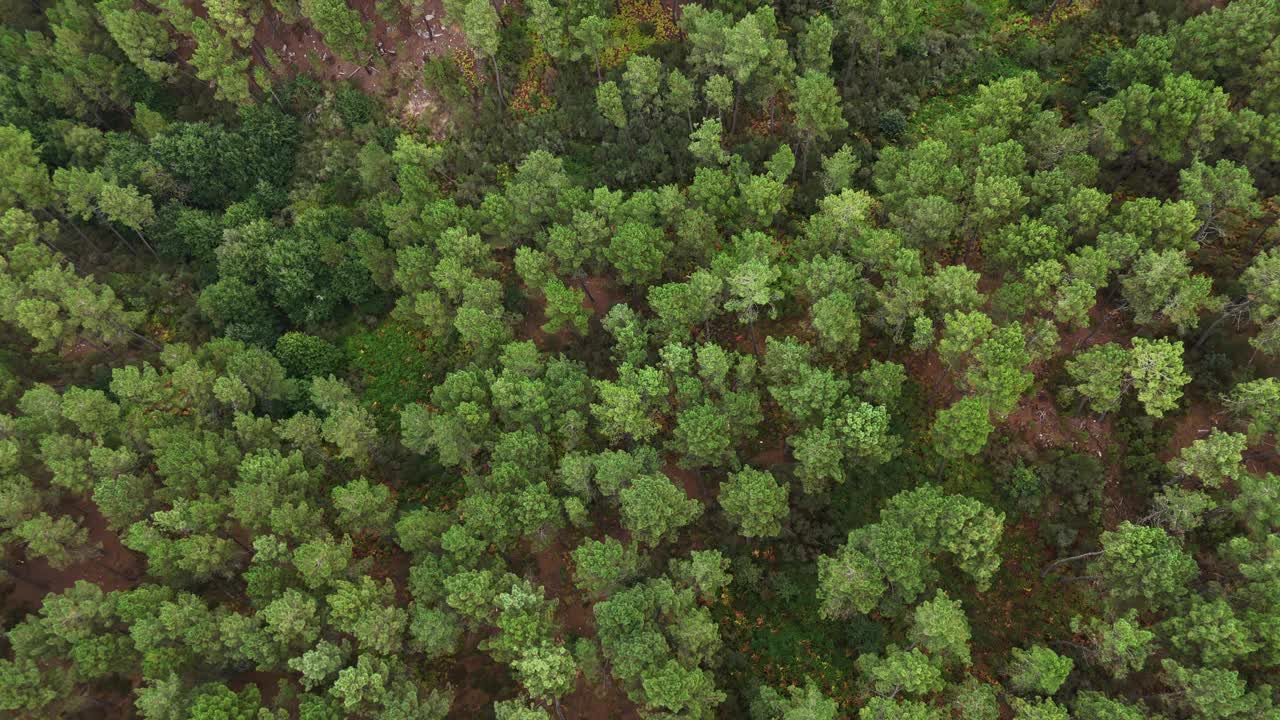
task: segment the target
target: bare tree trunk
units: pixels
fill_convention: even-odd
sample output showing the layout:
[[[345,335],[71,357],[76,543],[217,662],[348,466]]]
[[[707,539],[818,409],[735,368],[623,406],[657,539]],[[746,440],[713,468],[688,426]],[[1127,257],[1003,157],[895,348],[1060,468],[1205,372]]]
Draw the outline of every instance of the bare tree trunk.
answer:
[[[233,541],[237,545],[247,552],[252,554],[253,550],[233,534],[231,533],[227,533],[227,537]]]
[[[1056,560],[1047,565],[1042,573],[1042,577],[1047,576],[1050,571],[1054,568],[1065,563],[1102,555],[1105,551],[1099,550]]]
[[[586,277],[579,277],[579,283],[581,288],[593,305],[597,302],[594,296],[591,292],[586,281]]]
[[[159,258],[158,254],[148,241],[143,233],[139,230],[134,230],[140,240],[156,259],[160,259]]]
[[[110,221],[106,221],[105,224],[114,236],[123,244],[136,256],[138,253],[135,247],[121,234],[116,230]]]
[[[735,81],[735,86],[731,125],[730,130],[731,133],[736,132],[736,127],[738,119],[738,115],[740,100],[740,89],[737,83]]]
[[[1078,415],[1081,413],[1088,398],[1088,397],[1081,393],[1080,399],[1076,405],[1073,414]]]
[[[492,57],[491,60],[495,75],[495,80],[500,102],[504,108],[506,105],[500,73],[499,65],[496,57]]]
[[[86,235],[79,225],[75,223],[73,219],[60,211],[55,210],[52,212],[62,219],[66,224],[70,225],[83,240],[87,243],[97,252],[101,253],[102,249],[99,245]]]
[[[1229,306],[1224,309],[1217,319],[1206,328],[1201,334],[1192,347],[1193,350],[1197,350],[1205,343],[1212,333],[1222,322],[1239,310]],[[1246,307],[1249,301],[1245,300],[1240,307]]]
[[[159,351],[163,349],[162,345],[151,338],[143,335],[132,329],[126,327],[125,329],[127,333],[146,344],[154,350]]]

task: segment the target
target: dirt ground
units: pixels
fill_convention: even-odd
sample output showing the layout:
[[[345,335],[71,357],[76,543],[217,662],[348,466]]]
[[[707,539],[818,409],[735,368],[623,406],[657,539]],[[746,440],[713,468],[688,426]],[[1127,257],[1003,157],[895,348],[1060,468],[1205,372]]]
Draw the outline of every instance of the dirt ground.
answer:
[[[73,504],[69,503],[58,509],[57,513],[79,518],[88,531],[90,541],[101,546],[102,552],[96,557],[60,570],[53,568],[45,560],[18,558],[7,568],[14,584],[12,591],[3,600],[5,616],[19,616],[37,611],[45,594],[62,592],[81,579],[97,585],[105,591],[121,590],[131,588],[139,582],[143,566],[142,560],[122,544],[117,534],[109,529],[105,519],[91,501]]]
[[[412,14],[397,5],[395,22],[389,23],[378,14],[374,0],[353,0],[349,4],[371,27],[369,42],[372,51],[359,63],[336,56],[324,42],[322,35],[304,19],[292,25],[283,23],[277,14],[270,14],[259,23],[254,39],[254,60],[259,64],[266,64],[268,48],[278,59],[281,66],[275,70],[277,75],[309,74],[323,80],[352,82],[368,94],[389,100],[408,122],[427,123],[437,135],[443,132],[447,119],[435,93],[425,86],[422,67],[427,59],[460,51],[468,52],[465,38],[459,29],[445,24],[442,0],[431,0],[415,5]]]

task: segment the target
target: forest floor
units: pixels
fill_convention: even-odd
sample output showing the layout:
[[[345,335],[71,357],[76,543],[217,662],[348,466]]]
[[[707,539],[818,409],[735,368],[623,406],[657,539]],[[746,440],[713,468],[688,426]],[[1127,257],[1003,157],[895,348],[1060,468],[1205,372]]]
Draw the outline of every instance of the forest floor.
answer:
[[[423,66],[429,58],[469,51],[461,31],[444,23],[443,0],[430,0],[416,5],[413,15],[403,15],[390,24],[378,14],[375,0],[353,0],[349,3],[373,28],[369,39],[371,50],[362,64],[338,57],[326,45],[321,34],[305,20],[290,25],[283,23],[275,13],[259,23],[254,39],[256,63],[266,62],[265,49],[270,49],[280,60],[279,74],[306,74],[323,81],[349,81],[369,95],[386,99],[408,125],[425,124],[437,137],[444,134],[449,117],[437,94],[425,85]]]
[[[66,503],[58,509],[58,516],[78,517],[86,529],[91,543],[101,547],[101,553],[94,557],[61,569],[53,568],[45,559],[30,559],[14,563],[8,569],[15,586],[4,598],[3,616],[19,615],[37,611],[45,594],[60,593],[81,580],[97,585],[104,591],[128,589],[138,585],[144,565],[139,557],[125,547],[117,534],[109,528],[106,520],[92,502]]]

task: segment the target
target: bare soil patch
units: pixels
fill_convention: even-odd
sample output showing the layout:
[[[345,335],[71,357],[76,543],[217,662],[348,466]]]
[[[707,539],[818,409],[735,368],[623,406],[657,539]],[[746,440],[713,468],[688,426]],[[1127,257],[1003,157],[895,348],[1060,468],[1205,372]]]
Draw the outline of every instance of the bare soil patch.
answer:
[[[445,25],[442,0],[426,0],[408,14],[398,7],[394,21],[388,22],[378,14],[374,0],[353,0],[348,4],[360,14],[369,27],[369,53],[355,61],[337,56],[325,43],[322,35],[305,19],[291,25],[284,23],[276,13],[269,14],[256,28],[253,52],[255,64],[267,65],[268,49],[278,58],[279,66],[271,69],[278,75],[307,74],[323,81],[349,81],[368,94],[388,99],[406,120],[428,123],[436,135],[442,135],[447,118],[435,93],[425,85],[422,66],[429,58],[469,52],[464,36],[458,28]]]
[[[87,503],[67,503],[50,514],[79,516],[92,542],[100,545],[102,549],[98,556],[60,570],[52,567],[43,559],[24,558],[20,555],[10,564],[9,573],[14,581],[14,588],[4,600],[5,615],[37,611],[45,595],[61,593],[82,579],[99,586],[104,591],[124,590],[136,586],[141,580],[144,564],[138,556],[123,546],[117,534],[110,530],[105,519],[94,505]]]

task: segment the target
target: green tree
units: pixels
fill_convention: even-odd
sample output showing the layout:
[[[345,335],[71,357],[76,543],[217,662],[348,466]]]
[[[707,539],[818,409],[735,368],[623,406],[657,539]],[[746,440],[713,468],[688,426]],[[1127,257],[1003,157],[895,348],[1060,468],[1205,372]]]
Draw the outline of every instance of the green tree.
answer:
[[[1192,716],[1209,720],[1224,720],[1228,718],[1241,718],[1268,712],[1271,707],[1271,697],[1261,689],[1250,691],[1244,679],[1234,670],[1215,668],[1188,668],[1171,659],[1164,659],[1162,663],[1164,681],[1173,689],[1171,700],[1174,706],[1187,712]]]
[[[190,61],[195,70],[197,78],[212,83],[215,87],[215,96],[230,103],[245,104],[251,100],[248,73],[250,57],[238,57],[233,44],[209,23],[200,18],[194,18],[191,25],[191,33],[197,42]]]
[[[968,397],[957,401],[950,407],[938,413],[931,430],[934,448],[943,458],[956,459],[981,452],[994,428],[991,422],[988,400],[980,397]]]
[[[594,64],[598,83],[602,82],[601,56],[607,45],[608,39],[608,21],[594,15],[588,15],[582,19],[570,29],[570,34],[576,42],[570,46],[571,57],[576,60],[584,56],[590,56]]]
[[[94,557],[100,553],[99,545],[90,541],[87,529],[68,516],[53,517],[43,512],[15,525],[12,529],[13,535],[24,544],[30,557],[46,559],[53,569],[61,570]]]
[[[661,89],[663,65],[659,60],[645,55],[634,54],[627,58],[623,79],[627,87],[627,92],[633,109],[642,114],[652,114]]]
[[[625,129],[628,123],[626,111],[624,107],[621,91],[617,84],[611,80],[599,84],[596,88],[596,104],[601,115],[619,129]]]
[[[1191,166],[1179,172],[1179,189],[1182,197],[1194,203],[1200,226],[1195,235],[1196,240],[1204,243],[1235,232],[1244,223],[1257,216],[1260,212],[1256,198],[1258,193],[1249,170],[1228,160],[1220,160],[1212,166],[1204,163],[1197,159]]]
[[[840,96],[831,78],[822,72],[815,70],[810,70],[796,80],[795,97],[792,103],[792,110],[795,114],[796,127],[802,138],[801,167],[803,177],[807,177],[809,149],[813,142],[827,139],[831,133],[845,129],[848,125],[841,112]]]
[[[667,77],[667,91],[662,101],[664,106],[673,113],[683,114],[689,126],[690,131],[693,131],[692,110],[696,103],[694,83],[678,69],[673,69]]]
[[[1254,638],[1254,632],[1245,619],[1239,617],[1230,605],[1222,597],[1211,601],[1195,597],[1186,612],[1165,621],[1164,628],[1173,647],[1188,657],[1194,658],[1207,667],[1228,667],[1259,649],[1260,645]]]
[[[166,81],[176,73],[177,65],[170,61],[170,56],[177,47],[165,28],[160,17],[151,13],[138,11],[131,5],[121,0],[101,0],[96,4],[103,23],[121,50],[135,66],[154,81]]]
[[[710,402],[704,402],[679,412],[673,432],[673,447],[681,454],[681,467],[694,468],[724,464],[737,466],[737,456],[733,449],[730,418],[725,411]]]
[[[671,248],[671,243],[660,228],[633,221],[620,225],[604,252],[605,258],[614,266],[623,282],[632,285],[645,285],[661,276],[665,259]]]
[[[1075,665],[1071,658],[1060,656],[1045,646],[1035,645],[1028,649],[1014,648],[1011,652],[1011,656],[1008,671],[1010,689],[1022,694],[1054,695],[1062,685]]]
[[[774,537],[781,533],[782,523],[788,514],[787,487],[776,480],[770,472],[747,467],[736,473],[731,473],[728,480],[721,483],[719,494],[720,503],[726,514],[739,528],[739,532],[745,537]]]
[[[298,332],[288,332],[277,339],[273,353],[290,376],[306,379],[314,377],[325,377],[339,372],[345,360],[342,351],[328,341],[316,336]]]
[[[761,686],[750,707],[750,720],[835,720],[838,712],[838,706],[836,702],[822,693],[819,687],[811,680],[807,679],[803,688],[793,685],[786,688],[785,694],[769,686]]]
[[[1100,663],[1116,680],[1122,680],[1132,672],[1141,671],[1154,649],[1154,633],[1141,627],[1136,618],[1136,611],[1131,611],[1112,622],[1108,622],[1095,617],[1086,619],[1080,616],[1073,617],[1071,623],[1072,631],[1086,639],[1085,650],[1091,660]]]
[[[1103,549],[1096,554],[1098,558],[1091,567],[1091,572],[1099,576],[1109,600],[1118,604],[1144,600],[1157,606],[1184,596],[1190,583],[1199,573],[1199,569],[1192,557],[1179,547],[1175,539],[1160,528],[1140,526],[1125,522],[1115,530],[1102,533],[1101,538]]]
[[[801,39],[798,53],[801,67],[806,72],[814,72],[825,73],[829,72],[833,61],[832,56],[832,43],[835,37],[835,28],[828,15],[820,14],[813,17],[806,23]]]
[[[1140,147],[1141,152],[1173,164],[1208,147],[1230,118],[1229,99],[1222,89],[1209,81],[1199,80],[1187,73],[1165,75],[1156,87],[1137,82],[1090,111],[1090,116],[1096,125],[1105,156],[1113,157]]]
[[[314,26],[320,32],[329,48],[348,61],[357,63],[363,61],[362,53],[367,49],[369,32],[368,28],[358,12],[354,10],[343,0],[300,0],[300,8],[302,13]]]
[[[728,162],[730,156],[728,152],[724,150],[722,136],[723,130],[721,121],[716,119],[703,119],[690,134],[690,141],[688,148],[693,157],[702,165],[722,165]]]
[[[1260,438],[1269,432],[1273,433],[1280,430],[1280,381],[1273,378],[1264,378],[1257,380],[1238,384],[1224,400],[1230,412],[1247,423],[1247,434],[1251,440]]]
[[[1130,353],[1116,343],[1105,343],[1088,348],[1066,362],[1065,369],[1075,384],[1072,390],[1080,395],[1080,408],[1087,401],[1094,412],[1102,414],[1119,410],[1122,397],[1130,383],[1129,373]]]
[[[701,515],[703,508],[699,502],[686,496],[685,492],[663,474],[647,474],[636,477],[619,495],[623,525],[637,541],[650,546],[655,546]]]
[[[1182,394],[1182,388],[1191,379],[1182,368],[1183,343],[1179,341],[1172,342],[1163,339],[1153,340],[1134,338],[1131,353],[1129,374],[1138,397],[1149,416],[1162,417],[1164,412],[1174,408]]]
[[[1139,255],[1134,264],[1131,274],[1121,280],[1122,293],[1134,314],[1135,322],[1141,325],[1172,325],[1182,334],[1198,326],[1200,312],[1220,310],[1225,302],[1212,294],[1212,282],[1208,277],[1190,274],[1190,267],[1185,252],[1175,250],[1163,252],[1150,251]]]
[[[612,591],[618,589],[636,574],[640,566],[640,558],[634,545],[624,545],[612,537],[608,537],[601,541],[586,538],[581,545],[572,552],[574,567],[575,584],[584,592],[596,596],[606,596]]]
[[[857,613],[867,614],[883,604],[897,608],[914,601],[937,574],[931,563],[942,552],[955,558],[960,569],[972,577],[980,589],[988,586],[1000,560],[995,551],[1002,533],[1003,517],[969,497],[945,495],[934,486],[928,485],[916,490],[899,493],[882,509],[879,522],[854,530],[834,556],[823,556],[818,559],[818,596],[821,616],[828,618],[845,618]]]
[[[543,286],[546,303],[545,310],[547,321],[542,327],[543,331],[549,333],[559,332],[563,327],[568,327],[583,337],[588,333],[589,311],[584,305],[586,297],[582,290],[570,287],[556,279],[550,277]]]
[[[333,505],[337,513],[337,524],[342,530],[354,534],[362,532],[377,535],[385,533],[390,527],[395,509],[392,501],[390,488],[380,483],[372,483],[364,478],[358,478],[348,483],[335,487],[331,494]]]
[[[971,662],[969,646],[971,635],[968,621],[959,601],[950,599],[945,592],[939,589],[933,599],[922,603],[915,608],[910,634],[913,644],[926,650],[932,658],[943,658],[956,661],[967,667]]]
[[[6,211],[11,208],[22,207],[33,210],[45,207],[53,200],[52,188],[48,169],[40,158],[39,149],[29,132],[8,124],[0,125],[0,156],[11,177],[0,191],[0,210]]]
[[[1248,341],[1255,349],[1270,355],[1280,354],[1280,249],[1272,248],[1256,256],[1241,278],[1247,293],[1247,306],[1251,319],[1259,326],[1259,332]]]
[[[886,647],[884,655],[874,654],[862,654],[857,661],[857,666],[874,692],[878,694],[893,697],[901,693],[914,696],[921,696],[940,691],[946,686],[940,668],[916,647],[905,651],[892,643]]]
[[[1197,478],[1207,487],[1221,487],[1225,481],[1238,482],[1244,471],[1242,456],[1247,447],[1248,441],[1244,435],[1236,433],[1224,433],[1213,427],[1208,436],[1196,440],[1190,445],[1182,449],[1178,457],[1170,463],[1171,468],[1178,476],[1191,476]]]
[[[559,10],[550,0],[531,0],[528,5],[530,13],[529,18],[530,28],[547,54],[555,60],[561,60],[566,57],[568,51],[566,33],[564,23]]]

